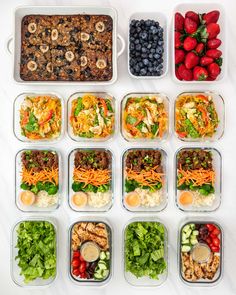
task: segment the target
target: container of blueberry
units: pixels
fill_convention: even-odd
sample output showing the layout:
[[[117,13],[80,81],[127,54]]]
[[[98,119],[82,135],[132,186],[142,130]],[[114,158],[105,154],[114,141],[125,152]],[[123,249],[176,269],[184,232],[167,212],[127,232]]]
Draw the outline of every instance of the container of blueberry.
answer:
[[[153,13],[139,12],[131,15],[129,22],[129,33],[128,38],[129,42],[128,51],[128,69],[129,73],[133,78],[144,79],[152,79],[161,78],[167,74],[168,68],[168,44],[167,21],[166,17],[161,13],[157,12]]]

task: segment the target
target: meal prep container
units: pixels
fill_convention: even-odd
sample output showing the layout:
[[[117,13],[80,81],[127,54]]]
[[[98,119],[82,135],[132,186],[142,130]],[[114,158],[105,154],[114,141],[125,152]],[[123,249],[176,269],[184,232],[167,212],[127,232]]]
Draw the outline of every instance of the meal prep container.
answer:
[[[114,164],[113,166],[114,157],[113,153],[108,149],[102,148],[78,148],[80,149],[75,149],[71,151],[68,157],[68,161],[69,161],[68,165],[69,169],[68,176],[68,193],[69,197],[68,201],[71,208],[72,209],[79,212],[106,212],[111,209],[112,206],[114,201]],[[108,153],[109,153],[111,160],[110,166],[111,174],[111,201],[106,205],[102,207],[98,208],[87,205],[83,207],[77,207],[73,204],[72,199],[73,194],[75,194],[75,193],[72,188],[73,178],[74,161],[75,153],[78,151],[104,151]]]
[[[223,79],[226,75],[227,56],[226,41],[226,23],[224,7],[218,3],[205,3],[201,2],[203,3],[182,3],[178,5],[174,8],[173,14],[172,29],[172,37],[171,35],[172,41],[172,72],[173,78],[175,82],[182,83],[192,83],[197,84],[201,83],[205,84],[212,83],[216,83],[219,81],[223,80]],[[219,76],[217,77],[215,81],[182,81],[178,79],[177,78],[175,74],[175,50],[174,39],[175,41],[174,34],[175,31],[174,26],[174,16],[176,12],[180,12],[183,16],[188,10],[198,13],[204,13],[209,12],[213,10],[219,10],[220,12],[220,16],[218,22],[217,22],[220,26],[220,30],[221,30],[217,38],[220,37],[219,38],[222,42],[221,46],[219,48],[222,52],[223,63],[221,67],[221,72]]]
[[[176,103],[179,98],[183,95],[202,95],[211,96],[215,106],[217,114],[218,114],[219,124],[216,133],[212,136],[214,137],[196,138],[197,139],[191,138],[182,138],[177,134],[176,129],[176,118],[174,114],[174,128],[176,137],[182,141],[191,142],[209,142],[216,141],[222,138],[223,134],[224,134],[225,122],[225,103],[223,97],[219,94],[215,92],[209,91],[205,91],[203,92],[185,92],[181,93],[176,97],[175,102],[175,113],[176,111]]]
[[[128,67],[128,71],[130,75],[132,78],[141,79],[158,79],[162,78],[167,74],[168,70],[168,32],[167,19],[165,15],[160,12],[138,12],[133,14],[132,14],[129,19],[129,25],[133,19],[138,20],[144,19],[145,20],[150,19],[159,22],[160,25],[163,29],[164,48],[163,63],[163,74],[159,76],[136,76],[131,73],[130,68],[130,63],[129,65],[130,59],[129,44],[128,44],[127,48],[128,54],[128,61],[127,63]],[[128,35],[127,39],[129,43],[129,27],[128,28]]]
[[[175,199],[177,207],[181,210],[187,212],[205,212],[216,211],[219,207],[221,203],[222,187],[222,158],[221,154],[218,150],[214,148],[204,147],[187,147],[185,148],[181,148],[176,152],[175,157],[175,182],[174,180],[175,186],[174,188],[175,192]],[[215,172],[216,177],[215,186],[214,184],[215,193],[214,191],[215,199],[213,202],[212,206],[202,206],[196,207],[198,206],[189,205],[185,207],[179,203],[179,197],[181,192],[184,192],[182,191],[177,189],[177,157],[179,153],[180,152],[184,150],[203,150],[208,151],[212,153],[213,164],[213,168]]]
[[[17,230],[19,226],[22,222],[29,221],[46,221],[52,224],[55,230],[56,236],[56,259],[57,257],[56,267],[58,270],[58,237],[57,230],[58,232],[57,225],[55,219],[47,217],[30,217],[19,220],[17,223],[16,222],[12,230],[11,237],[11,277],[15,284],[21,287],[29,289],[43,288],[47,287],[52,284],[55,280],[57,276],[57,272],[55,278],[43,279],[38,278],[33,281],[29,282],[28,284],[24,283],[24,278],[20,274],[20,269],[18,265],[18,260],[14,259],[18,254],[18,249],[15,247],[17,243]]]
[[[66,84],[89,85],[105,85],[112,84],[116,81],[117,77],[117,60],[119,56],[123,53],[125,48],[125,44],[124,40],[117,32],[117,13],[115,9],[110,7],[76,6],[24,6],[16,8],[14,18],[14,28],[13,37],[9,38],[7,45],[8,50],[13,56],[13,77],[16,82],[20,83],[40,85]],[[108,15],[112,18],[113,22],[113,31],[112,42],[113,46],[112,55],[112,79],[108,81],[91,81],[87,82],[79,81],[37,81],[25,81],[21,79],[20,74],[21,43],[21,22],[24,16],[33,14],[38,15],[64,15],[85,14]],[[117,39],[121,42],[121,48],[118,52]],[[10,49],[12,40],[14,42],[13,47],[13,53]]]
[[[146,92],[144,93],[130,93],[124,96],[121,102],[120,124],[121,128],[121,133],[124,139],[130,142],[148,142],[146,141],[155,142],[159,142],[168,139],[169,133],[170,133],[169,126],[169,120],[170,122],[169,115],[169,100],[167,96],[165,94],[161,93],[150,93]],[[132,97],[160,97],[164,100],[163,101],[167,115],[167,129],[165,133],[162,138],[157,137],[153,139],[143,138],[132,138],[125,130],[123,122],[124,122],[124,112],[127,101],[127,100]]]
[[[161,285],[166,281],[168,274],[168,230],[164,224],[161,220],[154,217],[140,217],[136,218],[133,218],[128,221],[125,226],[123,230],[123,253],[124,277],[128,284],[129,284],[136,287],[157,287]],[[166,269],[163,274],[159,275],[159,279],[157,280],[151,279],[147,276],[138,278],[131,273],[126,271],[126,232],[129,225],[134,223],[137,222],[150,222],[159,223],[163,226],[165,230],[164,249],[164,257],[166,264]]]
[[[106,92],[76,92],[69,97],[67,104],[67,128],[68,134],[72,140],[82,142],[86,141],[89,142],[93,142],[91,141],[98,142],[102,142],[106,141],[110,139],[115,135],[117,127],[116,128],[117,123],[116,116],[116,105],[115,98],[111,95]],[[114,111],[114,115],[115,121],[114,119],[113,133],[108,136],[104,138],[92,138],[80,137],[76,135],[73,133],[73,129],[70,123],[70,118],[72,106],[72,101],[78,98],[78,97],[82,97],[85,95],[89,95],[87,94],[107,99],[109,99]]]
[[[130,148],[126,150],[125,150],[122,156],[122,204],[125,209],[131,212],[147,212],[145,213],[152,212],[159,212],[163,210],[164,210],[167,205],[168,199],[168,188],[167,169],[166,171],[167,163],[167,156],[166,152],[162,149],[156,148]],[[162,200],[160,204],[158,206],[150,207],[146,207],[142,206],[134,207],[133,208],[125,204],[125,194],[126,196],[125,187],[125,162],[127,155],[130,151],[134,151],[136,150],[145,150],[143,151],[150,150],[156,150],[160,152],[162,156],[161,162],[162,164],[164,176],[164,184],[162,188],[161,189],[163,192]]]
[[[89,217],[83,216],[85,217],[81,218],[72,224],[71,225],[69,229],[69,250],[68,248],[69,253],[68,258],[69,256],[68,263],[68,274],[70,279],[76,284],[82,286],[95,286],[93,287],[103,286],[109,282],[112,277],[113,273],[113,229],[111,225],[107,219],[103,218],[90,216]],[[72,258],[72,231],[75,224],[86,222],[87,222],[102,223],[105,225],[108,232],[109,242],[109,249],[110,255],[109,264],[110,262],[109,272],[108,276],[104,279],[103,280],[87,279],[76,278],[72,273],[72,268],[71,264]]]
[[[59,140],[63,137],[64,133],[65,118],[64,113],[64,102],[62,97],[58,94],[53,92],[49,93],[45,93],[36,91],[37,92],[28,92],[22,93],[16,97],[16,98],[14,102],[14,123],[13,121],[14,129],[14,134],[18,140],[22,141],[23,142],[28,142],[36,144],[39,143],[41,144],[43,141],[43,143],[54,142]],[[61,104],[61,130],[60,134],[57,138],[47,139],[42,139],[36,140],[30,139],[25,136],[24,137],[21,133],[20,118],[20,109],[23,102],[26,97],[35,97],[38,96],[49,96],[54,97],[59,99]]]
[[[222,278],[223,274],[223,264],[224,259],[223,255],[224,249],[224,239],[223,234],[224,236],[223,230],[219,223],[214,220],[210,218],[204,217],[188,217],[190,218],[186,218],[181,222],[178,233],[178,243],[177,247],[178,249],[177,256],[178,266],[179,276],[181,281],[189,286],[194,287],[210,287],[214,286],[218,283],[219,283]],[[182,270],[181,249],[181,238],[182,230],[184,226],[191,223],[198,224],[212,224],[218,227],[220,231],[220,236],[219,234],[220,242],[220,253],[219,251],[220,261],[219,268],[216,273],[215,277],[213,280],[207,279],[202,279],[195,281],[190,281],[186,280],[183,276]]]
[[[62,161],[60,152],[54,149],[50,148],[32,147],[28,147],[30,148],[23,149],[19,151],[16,155],[15,160],[15,202],[18,209],[25,212],[49,212],[53,211],[59,207],[60,206],[62,189]],[[28,150],[51,151],[56,153],[58,156],[58,167],[59,171],[58,175],[59,179],[58,180],[58,184],[59,188],[57,193],[58,195],[58,199],[56,204],[48,207],[38,207],[34,205],[28,206],[24,206],[19,199],[19,195],[21,191],[24,191],[20,188],[21,182],[21,171],[22,167],[21,156],[23,152]]]

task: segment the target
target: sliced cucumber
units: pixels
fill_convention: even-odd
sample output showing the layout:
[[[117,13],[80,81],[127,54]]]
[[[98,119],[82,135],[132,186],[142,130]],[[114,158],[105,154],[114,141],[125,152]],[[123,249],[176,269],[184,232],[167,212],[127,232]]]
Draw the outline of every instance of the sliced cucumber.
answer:
[[[184,239],[186,240],[182,240],[182,244],[189,244],[190,242],[190,240],[188,239]]]
[[[109,260],[110,258],[110,252],[108,251],[106,251],[106,259]]]
[[[190,239],[190,243],[193,245],[197,244],[198,242],[198,241],[195,237],[194,235],[194,237]]]
[[[185,232],[185,233],[190,229],[190,225],[185,225],[183,228],[183,232]]]
[[[100,259],[103,260],[107,259],[106,253],[102,251],[100,254]]]
[[[190,224],[191,229],[194,230],[195,228],[195,224]]]
[[[107,268],[106,264],[101,262],[98,263],[98,268],[101,270],[106,270]]]
[[[199,231],[197,230],[193,230],[192,235],[197,236],[199,235]]]
[[[94,273],[94,278],[99,280],[103,279],[103,275],[98,273]]]
[[[189,238],[192,232],[192,230],[190,228],[185,234],[187,239],[188,238]]]
[[[106,278],[109,274],[109,270],[103,270],[103,271],[102,275],[103,273],[103,278]]]
[[[189,252],[191,250],[191,246],[183,245],[181,249],[183,253],[184,252]]]

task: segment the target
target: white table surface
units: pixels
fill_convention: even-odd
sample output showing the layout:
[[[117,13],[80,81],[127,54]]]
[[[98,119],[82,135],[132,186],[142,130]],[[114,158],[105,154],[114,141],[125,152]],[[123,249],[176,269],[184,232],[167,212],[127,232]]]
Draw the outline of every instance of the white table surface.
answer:
[[[107,144],[116,154],[116,184],[115,203],[112,209],[107,213],[98,215],[108,218],[114,229],[114,271],[112,280],[104,287],[80,287],[74,284],[69,280],[67,272],[67,260],[68,250],[67,245],[69,225],[83,214],[75,213],[68,207],[65,189],[61,207],[54,213],[49,215],[57,217],[59,228],[59,267],[57,279],[53,285],[46,289],[27,290],[16,286],[11,280],[10,271],[10,243],[11,229],[16,220],[27,215],[16,208],[14,201],[14,158],[17,151],[27,145],[17,141],[13,134],[12,122],[13,118],[13,100],[19,94],[25,91],[39,90],[56,91],[62,94],[66,98],[75,91],[82,90],[88,91],[95,90],[102,90],[110,92],[120,101],[124,94],[133,91],[156,91],[166,93],[170,98],[172,105],[176,95],[185,90],[215,90],[221,93],[225,99],[226,109],[226,128],[224,138],[212,145],[222,151],[223,161],[223,187],[222,204],[216,212],[205,214],[205,216],[217,219],[224,229],[225,242],[224,265],[224,272],[222,281],[215,287],[204,288],[204,294],[223,294],[227,295],[236,294],[235,268],[236,264],[235,246],[236,242],[236,177],[234,168],[236,161],[235,151],[236,137],[236,56],[235,52],[236,44],[236,1],[228,0],[220,1],[225,7],[228,24],[228,76],[224,82],[210,85],[179,85],[172,81],[170,70],[166,77],[160,80],[144,80],[138,81],[128,76],[126,59],[127,50],[119,60],[118,82],[108,87],[49,86],[43,87],[17,85],[12,78],[12,57],[6,52],[6,41],[13,31],[13,16],[15,7],[22,5],[81,5],[85,4],[112,6],[118,10],[119,18],[119,33],[126,37],[128,28],[128,19],[131,14],[137,11],[160,11],[167,15],[169,28],[173,9],[179,1],[173,0],[149,0],[143,1],[113,0],[109,1],[103,0],[85,1],[47,0],[43,1],[37,0],[9,0],[2,2],[0,10],[0,26],[1,30],[0,49],[0,178],[0,295],[13,295],[40,294],[49,295],[56,294],[60,295],[65,294],[71,295],[80,294],[92,295],[129,293],[130,295],[151,294],[166,294],[170,295],[179,294],[202,294],[203,288],[191,288],[183,284],[179,279],[177,265],[177,233],[179,222],[188,215],[180,211],[175,207],[173,189],[173,156],[177,148],[181,147],[181,143],[172,136],[169,141],[161,145],[168,152],[169,164],[168,174],[169,180],[169,200],[167,208],[159,214],[152,214],[161,218],[169,229],[169,273],[168,278],[164,285],[159,288],[151,288],[147,289],[131,287],[124,279],[123,275],[122,252],[122,230],[125,224],[129,219],[139,215],[126,212],[121,206],[120,173],[120,159],[121,151],[130,145],[118,136]],[[67,173],[67,154],[73,147],[82,146],[66,137],[54,146],[63,152],[65,178]],[[185,1],[191,5],[192,1]]]

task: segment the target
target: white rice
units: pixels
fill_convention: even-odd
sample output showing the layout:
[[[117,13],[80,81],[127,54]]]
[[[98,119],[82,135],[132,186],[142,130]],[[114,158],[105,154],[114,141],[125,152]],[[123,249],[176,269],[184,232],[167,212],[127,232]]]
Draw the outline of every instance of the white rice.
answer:
[[[215,194],[210,194],[207,196],[205,196],[201,194],[197,191],[192,191],[193,199],[193,201],[192,206],[197,207],[205,206],[208,207],[212,206],[215,199]]]
[[[55,205],[58,201],[58,194],[53,195],[49,195],[47,192],[42,190],[36,196],[35,202],[34,205],[41,208],[46,208]]]
[[[140,206],[149,207],[153,207],[158,206],[162,203],[163,197],[163,191],[162,189],[152,192],[151,192],[147,189],[136,188],[135,191],[135,192],[139,194],[140,198]]]
[[[88,205],[95,208],[100,208],[105,206],[111,202],[111,198],[112,194],[111,191],[107,191],[109,192],[99,192],[95,193],[93,192],[89,192],[87,193],[88,199]]]

